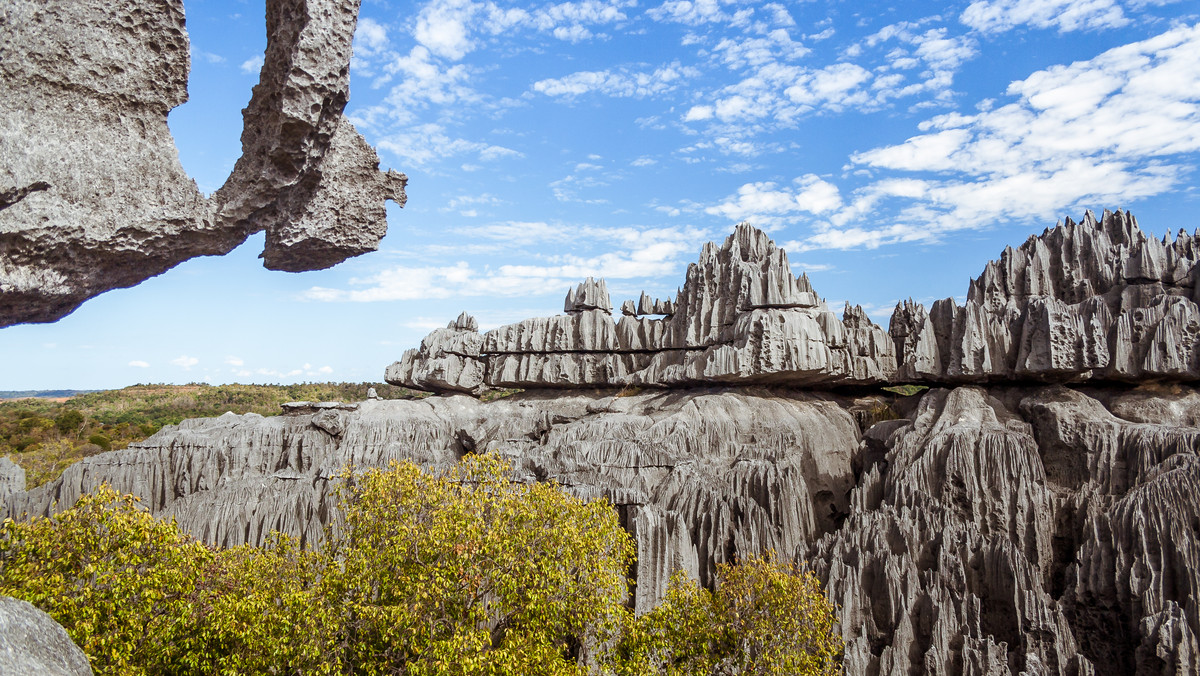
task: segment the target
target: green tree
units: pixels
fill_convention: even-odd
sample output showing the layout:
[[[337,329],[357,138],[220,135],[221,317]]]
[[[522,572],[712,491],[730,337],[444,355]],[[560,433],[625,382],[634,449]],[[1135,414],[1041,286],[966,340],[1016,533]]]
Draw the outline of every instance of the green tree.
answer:
[[[720,564],[715,592],[710,592],[680,573],[672,578],[665,600],[650,613],[630,621],[619,646],[623,659],[619,670],[624,674],[670,674],[689,675],[732,674],[828,676],[841,673],[842,640],[836,632],[836,607],[825,599],[818,578],[792,563],[784,563],[771,554],[751,557],[737,565]]]
[[[85,418],[82,413],[74,409],[67,409],[58,414],[54,419],[54,423],[59,433],[64,435],[76,433],[83,426]]]
[[[470,456],[441,476],[432,475],[409,463],[367,472],[351,480],[345,511],[344,537],[334,538],[327,584],[328,594],[342,609],[343,634],[349,638],[345,660],[365,673],[452,674],[578,674],[583,651],[601,652],[621,622],[634,549],[631,537],[619,526],[616,512],[604,501],[583,502],[548,484],[520,484],[509,479],[507,466],[493,456]]]
[[[638,618],[625,605],[634,544],[608,503],[575,499],[552,484],[524,484],[511,480],[509,467],[494,456],[471,456],[444,473],[433,475],[410,463],[343,476],[342,509],[320,550],[302,549],[295,540],[275,534],[264,547],[210,548],[181,533],[173,521],[153,518],[134,498],[103,487],[54,517],[5,522],[0,530],[0,593],[28,600],[57,619],[89,656],[97,674],[462,674],[831,674],[837,671],[841,644],[833,633],[833,612],[812,575],[768,557],[720,568],[715,594],[680,576],[673,579],[663,605]]]

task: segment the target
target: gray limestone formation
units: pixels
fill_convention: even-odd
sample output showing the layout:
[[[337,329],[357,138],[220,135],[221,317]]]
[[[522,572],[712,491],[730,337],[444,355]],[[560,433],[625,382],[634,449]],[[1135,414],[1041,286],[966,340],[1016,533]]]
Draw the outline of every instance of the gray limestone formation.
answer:
[[[348,97],[348,68],[358,0],[267,0],[268,45],[260,79],[245,113],[242,156],[224,187],[207,199],[182,169],[167,123],[168,112],[186,101],[190,51],[181,0],[114,3],[97,0],[16,0],[0,4],[0,180],[0,325],[57,320],[100,292],[135,285],[194,256],[226,254],[253,233],[267,229],[265,263],[268,268],[293,271],[323,268],[375,248],[386,229],[384,199],[404,204],[404,174],[378,171],[378,157],[341,113]]]
[[[1106,211],[1098,222],[1090,211],[1079,224],[1069,220],[1030,239],[1017,249],[1007,248],[998,261],[989,262],[981,276],[971,282],[965,304],[959,307],[952,298],[935,302],[929,309],[910,301],[897,304],[889,330],[895,342],[901,381],[956,383],[1018,381],[1081,382],[1091,380],[1138,382],[1145,379],[1190,381],[1200,378],[1200,307],[1196,306],[1200,295],[1200,233],[1154,239],[1141,231],[1131,213]]]
[[[622,316],[615,323],[605,281],[589,278],[566,295],[564,315],[526,320],[478,335],[474,329],[455,326],[437,330],[424,339],[420,348],[406,352],[385,374],[386,382],[429,391],[478,393],[489,387],[556,387],[565,388],[627,386],[686,387],[717,383],[801,386],[866,385],[890,381],[896,372],[895,343],[860,310],[848,305],[839,319],[814,292],[806,275],[793,276],[786,254],[763,232],[743,223],[721,246],[706,244],[698,262],[689,266],[686,281],[674,300],[653,300],[643,293],[636,304],[631,300],[622,304]]]
[[[860,433],[852,415],[833,397],[811,393],[701,389],[678,394],[654,391],[619,398],[606,391],[570,394],[526,393],[488,403],[464,396],[361,402],[356,408],[291,404],[280,417],[225,414],[217,418],[184,421],[124,450],[96,455],[68,468],[60,479],[29,492],[7,497],[6,514],[47,514],[105,483],[138,496],[155,513],[173,515],[182,527],[215,545],[258,544],[275,529],[310,543],[318,542],[335,506],[330,489],[343,468],[383,467],[393,459],[410,459],[431,467],[446,466],[468,453],[494,452],[511,459],[518,477],[528,481],[553,479],[581,498],[608,498],[639,543],[636,605],[647,610],[660,598],[672,573],[682,569],[710,583],[716,566],[740,552],[765,550],[793,551],[833,528],[836,513],[845,513],[852,483],[851,460]]]
[[[26,487],[26,475],[25,470],[7,457],[0,458],[0,497],[15,493],[19,493],[25,491]]]
[[[82,460],[47,485],[3,496],[3,515],[49,514],[103,483],[140,496],[148,507],[212,544],[261,543],[275,529],[315,547],[338,514],[333,490],[343,473],[407,458],[435,470],[476,452],[508,457],[518,481],[555,481],[578,497],[610,501],[638,546],[632,601],[639,612],[652,608],[677,570],[711,585],[716,564],[769,549],[808,563],[839,608],[847,673],[894,676],[918,674],[1061,674],[1067,676],[1200,673],[1200,396],[1192,356],[1197,331],[1192,237],[1163,242],[1144,236],[1127,213],[1057,227],[1005,254],[974,282],[966,304],[900,305],[887,336],[856,306],[835,317],[763,233],[742,225],[722,246],[708,245],[674,300],[625,302],[617,320],[604,282],[590,279],[568,293],[564,315],[528,320],[482,333],[471,316],[462,314],[387,369],[388,381],[447,394],[416,400],[288,403],[279,417],[229,414],[168,427],[141,443]],[[908,397],[878,386],[908,380],[935,387]],[[527,390],[489,403],[468,395],[503,386]]]
[[[957,387],[905,398],[885,393],[861,397],[771,387],[652,389],[619,397],[611,390],[531,390],[488,403],[464,395],[348,404],[297,402],[275,418],[251,414],[185,421],[129,448],[84,459],[50,484],[5,498],[5,514],[46,514],[104,483],[139,496],[148,507],[217,546],[261,542],[276,529],[316,546],[337,511],[333,490],[344,468],[383,467],[392,459],[411,459],[430,468],[444,467],[471,453],[496,453],[510,460],[519,481],[555,481],[578,497],[609,500],[638,545],[633,604],[643,612],[660,600],[670,575],[679,570],[710,584],[716,564],[770,549],[808,562],[839,607],[848,673],[1108,674],[1196,672],[1200,625],[1200,466],[1200,391],[1179,384],[1073,389],[1061,385]]]
[[[0,676],[91,676],[92,672],[87,656],[71,639],[63,627],[47,614],[27,602],[5,596],[0,596]]]

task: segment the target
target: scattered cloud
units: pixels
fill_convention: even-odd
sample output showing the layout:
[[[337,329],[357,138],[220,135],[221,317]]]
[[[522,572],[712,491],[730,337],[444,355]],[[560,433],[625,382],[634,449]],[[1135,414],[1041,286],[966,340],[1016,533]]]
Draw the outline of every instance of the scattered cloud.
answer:
[[[540,264],[507,265],[475,267],[464,260],[448,266],[394,267],[369,277],[350,280],[351,289],[311,288],[302,295],[307,300],[337,302],[369,302],[480,296],[495,297],[533,296],[564,293],[568,287],[590,276],[610,279],[647,279],[675,273],[709,235],[707,231],[690,228],[639,228],[555,227],[545,224],[500,224],[471,230],[472,235],[505,239],[522,225],[548,242],[569,237],[577,249],[582,240],[602,241],[617,249],[593,256],[570,254],[542,257]]]
[[[258,55],[243,62],[240,66],[241,71],[248,74],[258,74],[264,64],[264,55]]]
[[[232,366],[239,367],[244,366],[244,360],[240,358],[233,356],[227,356],[225,359],[225,363]]]
[[[812,215],[826,214],[842,206],[842,199],[836,186],[815,175],[809,174],[796,178],[791,185],[781,187],[771,182],[760,182],[744,184],[735,195],[730,196],[723,202],[705,209],[708,214],[725,218],[734,221],[749,221],[760,227],[769,227],[778,223],[784,218],[804,213]]]
[[[178,366],[186,370],[190,370],[191,368],[199,363],[199,359],[185,355],[183,355],[175,359],[171,360],[171,364]]]
[[[388,32],[386,27],[382,24],[369,17],[361,17],[358,22],[353,40],[353,53],[359,57],[371,57],[383,52],[389,45]]]
[[[985,33],[998,33],[1024,25],[1042,29],[1054,28],[1061,32],[1117,28],[1128,24],[1129,20],[1115,0],[979,0],[969,5],[959,17],[963,24]]]
[[[384,137],[377,144],[379,149],[388,151],[412,165],[420,167],[428,165],[438,160],[453,156],[470,155],[481,161],[492,161],[507,157],[522,157],[522,153],[513,149],[481,142],[450,137],[442,125],[435,123],[426,123],[407,128]]]
[[[140,360],[135,360],[128,362],[128,367],[147,368],[151,365],[148,362]]]
[[[615,97],[644,97],[658,95],[673,90],[688,78],[697,76],[700,72],[694,68],[681,66],[678,61],[649,72],[605,71],[581,71],[559,78],[539,80],[531,86],[534,91],[553,97],[572,98],[586,94],[595,93]]]
[[[807,248],[871,247],[893,242],[935,239],[942,233],[968,228],[997,219],[1047,219],[1064,210],[1093,205],[1120,205],[1178,188],[1191,170],[1190,165],[1172,158],[1200,150],[1200,58],[1200,26],[1181,26],[1149,39],[1111,49],[1090,60],[1051,67],[1009,85],[1007,94],[1016,100],[998,107],[984,106],[974,116],[954,113],[935,116],[918,125],[922,133],[901,143],[853,154],[848,169],[864,168],[870,174],[897,174],[878,178],[859,189],[804,242]],[[899,210],[882,229],[855,225],[891,203]],[[759,190],[750,184],[742,189],[755,196]]]

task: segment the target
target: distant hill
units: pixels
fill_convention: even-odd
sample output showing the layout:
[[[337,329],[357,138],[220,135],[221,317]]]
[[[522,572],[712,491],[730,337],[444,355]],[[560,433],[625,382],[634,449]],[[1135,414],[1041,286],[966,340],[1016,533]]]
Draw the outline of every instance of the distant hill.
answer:
[[[0,391],[0,400],[5,400],[31,398],[43,398],[47,399],[60,398],[68,398],[83,394],[93,393],[100,390],[20,390],[16,391]]]

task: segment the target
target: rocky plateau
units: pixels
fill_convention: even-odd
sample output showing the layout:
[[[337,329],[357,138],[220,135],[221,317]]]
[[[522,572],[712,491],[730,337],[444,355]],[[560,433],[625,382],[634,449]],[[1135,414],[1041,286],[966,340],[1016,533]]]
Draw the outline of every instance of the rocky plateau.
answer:
[[[148,508],[217,546],[259,542],[276,529],[316,546],[337,510],[331,491],[341,469],[384,466],[391,459],[412,459],[434,470],[475,452],[509,457],[520,481],[555,481],[576,496],[610,501],[639,547],[632,602],[639,611],[654,606],[677,569],[711,584],[716,563],[770,549],[808,563],[839,607],[847,674],[1195,674],[1200,669],[1200,393],[1197,389],[1197,235],[1148,238],[1128,212],[1067,221],[1004,253],[970,284],[966,303],[898,304],[887,333],[856,307],[835,316],[765,234],[743,224],[721,245],[706,245],[675,298],[628,300],[615,321],[605,281],[589,279],[567,293],[563,315],[529,320],[483,332],[465,312],[387,369],[387,381],[437,392],[425,399],[290,403],[281,416],[235,415],[184,421],[128,448],[84,459],[51,483],[27,492],[13,471],[2,482],[6,515],[49,514],[103,483],[140,496]],[[486,403],[473,395],[498,386],[524,391]],[[909,397],[886,385],[926,385]]]

